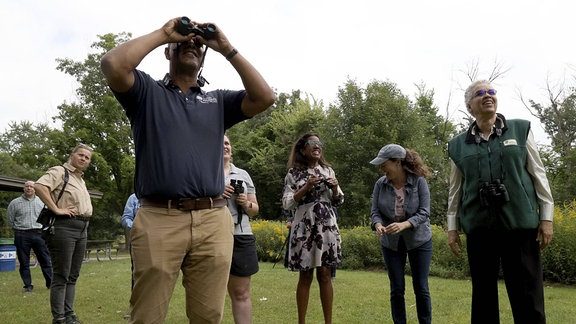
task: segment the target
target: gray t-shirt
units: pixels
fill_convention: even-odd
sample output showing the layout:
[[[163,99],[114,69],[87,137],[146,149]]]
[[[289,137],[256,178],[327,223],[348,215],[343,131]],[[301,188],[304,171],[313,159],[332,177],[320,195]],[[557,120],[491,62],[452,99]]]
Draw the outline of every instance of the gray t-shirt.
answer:
[[[252,235],[253,233],[250,224],[248,215],[244,212],[240,223],[238,223],[238,207],[236,203],[236,195],[232,195],[232,196],[228,201],[228,207],[232,215],[235,224],[234,235]],[[255,187],[252,180],[250,176],[246,171],[231,164],[230,173],[226,178],[224,183],[229,184],[231,179],[242,180],[242,184],[244,193],[249,194],[256,194]]]

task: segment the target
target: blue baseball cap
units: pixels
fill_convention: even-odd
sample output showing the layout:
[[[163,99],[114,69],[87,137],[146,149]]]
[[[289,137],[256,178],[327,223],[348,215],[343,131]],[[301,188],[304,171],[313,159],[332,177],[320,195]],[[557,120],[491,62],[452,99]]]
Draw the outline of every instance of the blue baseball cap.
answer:
[[[395,144],[388,144],[380,149],[379,153],[378,153],[377,157],[370,161],[370,164],[376,165],[380,165],[386,161],[390,159],[399,159],[397,158],[404,159],[406,156],[406,150],[402,146]]]

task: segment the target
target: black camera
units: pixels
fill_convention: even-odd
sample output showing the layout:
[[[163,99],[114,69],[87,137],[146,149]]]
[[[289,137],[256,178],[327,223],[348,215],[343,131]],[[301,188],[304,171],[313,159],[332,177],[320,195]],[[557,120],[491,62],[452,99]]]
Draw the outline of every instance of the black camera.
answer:
[[[197,25],[191,23],[190,19],[187,17],[182,17],[176,25],[176,31],[182,35],[186,36],[191,33],[194,33],[195,35],[202,36],[204,39],[209,40],[214,39],[216,34],[216,26],[212,24],[209,24],[205,27],[201,27]]]
[[[481,183],[479,191],[481,204],[482,207],[497,206],[503,205],[510,200],[509,195],[505,186],[499,179],[497,179],[491,182],[485,182]]]
[[[230,184],[233,188],[234,186],[234,193],[237,194],[244,193],[243,181],[241,180],[232,179],[230,180]]]
[[[327,178],[323,178],[321,181],[321,183],[324,183],[328,189],[332,189],[333,187],[333,185],[329,182]]]
[[[322,178],[320,182],[315,185],[315,190],[322,190],[321,184],[324,184],[328,189],[332,189],[333,187],[333,186],[324,175],[320,174],[321,175],[317,175]]]

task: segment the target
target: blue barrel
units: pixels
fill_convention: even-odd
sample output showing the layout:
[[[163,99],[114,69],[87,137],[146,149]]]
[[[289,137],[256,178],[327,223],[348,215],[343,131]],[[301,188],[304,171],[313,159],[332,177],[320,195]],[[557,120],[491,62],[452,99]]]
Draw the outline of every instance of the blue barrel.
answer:
[[[0,238],[0,272],[15,271],[16,267],[16,248],[13,244],[13,238]]]

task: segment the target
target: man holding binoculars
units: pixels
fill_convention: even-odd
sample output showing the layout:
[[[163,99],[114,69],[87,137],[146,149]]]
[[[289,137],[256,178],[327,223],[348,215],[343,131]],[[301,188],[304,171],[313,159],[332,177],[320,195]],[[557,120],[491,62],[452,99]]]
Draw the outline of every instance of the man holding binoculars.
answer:
[[[219,323],[222,319],[233,246],[233,222],[224,197],[223,142],[226,129],[267,109],[274,103],[275,94],[257,70],[232,45],[220,28],[213,24],[199,24],[182,16],[170,20],[157,30],[118,45],[102,57],[101,68],[113,93],[124,109],[131,124],[134,139],[136,163],[134,189],[141,206],[131,229],[134,285],[130,301],[130,323],[162,323],[166,315],[172,293],[181,270],[183,275],[182,283],[186,292],[186,313],[191,323]],[[235,68],[246,90],[239,91],[225,90],[204,91],[200,88],[205,81],[200,74],[207,48],[222,55]],[[146,55],[165,44],[164,54],[169,63],[169,73],[161,80],[156,80],[137,68]]]

